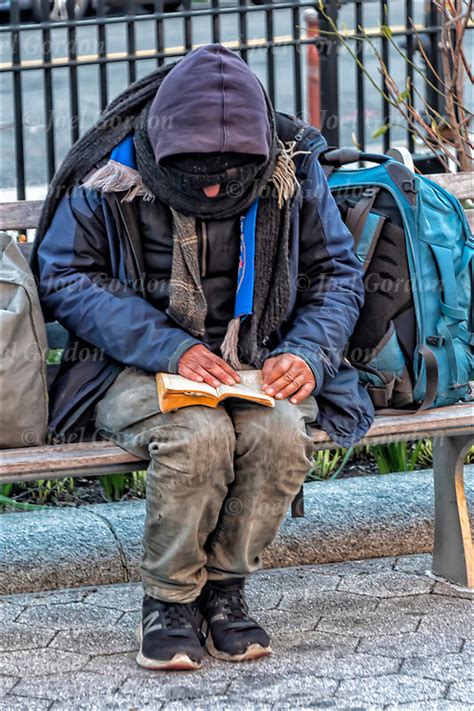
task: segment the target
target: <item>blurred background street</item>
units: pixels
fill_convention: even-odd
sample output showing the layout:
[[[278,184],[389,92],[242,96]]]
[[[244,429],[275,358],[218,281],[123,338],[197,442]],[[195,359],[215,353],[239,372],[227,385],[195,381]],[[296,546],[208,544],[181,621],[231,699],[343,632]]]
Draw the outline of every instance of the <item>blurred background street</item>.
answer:
[[[15,199],[18,180],[16,146],[20,137],[15,131],[15,111],[14,88],[22,101],[22,132],[25,193],[27,198],[41,198],[46,191],[52,160],[57,167],[75,138],[97,120],[102,105],[117,95],[134,77],[138,78],[155,69],[158,59],[148,57],[156,51],[158,36],[165,53],[164,62],[174,61],[190,47],[216,40],[237,45],[243,36],[238,11],[246,1],[226,0],[206,2],[198,0],[185,4],[193,11],[183,14],[183,5],[179,6],[178,13],[168,12],[157,19],[141,5],[137,8],[138,19],[127,23],[124,8],[119,6],[107,11],[107,23],[99,27],[93,11],[74,27],[75,44],[71,40],[71,29],[58,23],[42,29],[32,11],[19,14],[22,25],[20,32],[12,32],[8,14],[2,12],[0,75],[1,108],[0,125],[1,157],[0,188],[7,199]],[[308,117],[308,45],[293,46],[284,43],[306,35],[305,11],[318,3],[277,1],[263,9],[248,1],[248,9],[241,21],[246,24],[247,42],[246,59],[268,90],[268,66],[270,54],[273,61],[274,104],[276,109]],[[381,84],[378,60],[370,46],[364,43],[362,60],[369,77],[363,75],[358,89],[355,59],[340,45],[331,58],[336,63],[339,80],[338,117],[326,117],[328,124],[337,122],[341,146],[364,141],[372,150],[382,148],[383,105],[381,97],[370,81]],[[400,33],[404,29],[407,7],[416,25],[422,26],[425,21],[425,3],[420,1],[390,0],[388,21],[394,33],[389,49],[390,71],[396,82],[403,88],[408,66],[402,55],[408,39]],[[382,9],[385,4],[375,0],[367,0],[359,5],[364,27],[376,33],[384,20]],[[356,3],[347,1],[339,6],[338,28],[344,31],[353,30],[356,25]],[[390,118],[391,145],[406,145],[407,129],[397,114]],[[70,88],[77,83],[77,118],[72,115],[74,103]],[[472,32],[467,32],[466,55],[472,55]],[[133,63],[121,60],[129,47],[136,57]],[[79,64],[76,70],[66,65],[75,51]],[[423,80],[415,71],[414,81],[420,92],[424,92]],[[93,60],[97,55],[108,58],[107,63],[100,66]],[[20,58],[22,71],[11,71],[12,64]],[[259,46],[273,37],[275,45],[272,49]],[[415,52],[414,61],[423,71],[422,58]],[[374,44],[382,52],[382,39],[374,36]],[[363,106],[358,108],[358,93],[363,89]],[[210,7],[223,10],[219,14],[209,15]],[[51,137],[54,133],[54,156],[51,157]],[[465,102],[472,107],[472,89]],[[354,39],[348,39],[349,46],[357,49]],[[363,111],[363,139],[359,111]],[[46,128],[55,125],[48,138]],[[328,110],[323,98],[322,114]]]

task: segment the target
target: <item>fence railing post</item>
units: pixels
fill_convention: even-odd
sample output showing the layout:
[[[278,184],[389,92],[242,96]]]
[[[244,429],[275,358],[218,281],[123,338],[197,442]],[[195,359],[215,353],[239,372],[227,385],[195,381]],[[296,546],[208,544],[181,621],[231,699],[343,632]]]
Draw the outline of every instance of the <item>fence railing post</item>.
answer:
[[[340,134],[339,130],[338,51],[339,43],[331,24],[334,23],[337,27],[338,15],[338,0],[328,0],[324,5],[324,11],[320,13],[319,23],[321,38],[319,45],[321,82],[321,131],[330,145],[339,145]]]
[[[427,104],[435,109],[439,114],[443,115],[445,110],[443,97],[434,87],[442,89],[438,77],[443,78],[443,69],[441,55],[439,47],[441,36],[441,27],[442,17],[440,12],[433,1],[425,2],[425,26],[431,28],[438,28],[428,35],[425,48],[431,67],[425,63],[426,77],[426,96]]]

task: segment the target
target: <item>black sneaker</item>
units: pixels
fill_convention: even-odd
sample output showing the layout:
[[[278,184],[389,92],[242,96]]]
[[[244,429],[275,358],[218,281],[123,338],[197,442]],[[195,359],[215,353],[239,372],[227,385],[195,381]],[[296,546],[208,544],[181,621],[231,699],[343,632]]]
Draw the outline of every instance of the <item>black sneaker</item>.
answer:
[[[271,654],[270,640],[265,631],[248,614],[248,610],[244,595],[244,577],[222,581],[209,581],[204,588],[199,599],[199,606],[204,618],[202,630],[207,632],[207,651],[213,656],[222,660],[238,662],[256,659]]]
[[[172,603],[161,601],[145,595],[143,600],[142,613],[142,620],[137,630],[137,636],[140,647],[136,660],[139,665],[148,669],[163,670],[191,670],[200,668],[204,652],[205,638],[200,629],[202,619],[196,602],[187,604]]]

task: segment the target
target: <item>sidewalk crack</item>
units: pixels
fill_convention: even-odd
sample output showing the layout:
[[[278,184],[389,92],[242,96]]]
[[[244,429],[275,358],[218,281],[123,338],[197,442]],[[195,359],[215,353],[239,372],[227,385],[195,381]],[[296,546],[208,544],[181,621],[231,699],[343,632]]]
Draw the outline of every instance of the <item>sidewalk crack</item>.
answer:
[[[116,542],[117,547],[119,554],[120,562],[123,570],[124,576],[124,582],[131,582],[131,577],[130,572],[128,568],[126,555],[122,545],[118,536],[113,526],[109,520],[104,516],[100,514],[95,511],[85,511],[86,514],[90,515],[99,519],[105,524],[110,531]]]

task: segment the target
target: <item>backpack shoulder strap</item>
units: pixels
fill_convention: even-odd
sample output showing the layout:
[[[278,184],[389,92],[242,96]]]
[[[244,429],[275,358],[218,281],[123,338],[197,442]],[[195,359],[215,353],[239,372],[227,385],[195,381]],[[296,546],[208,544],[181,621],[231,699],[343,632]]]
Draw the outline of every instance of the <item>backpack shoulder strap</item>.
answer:
[[[295,151],[308,151],[307,155],[300,155],[295,158],[296,174],[299,179],[305,179],[307,174],[311,158],[315,154],[317,158],[327,147],[326,140],[319,129],[301,120],[294,116],[280,112],[275,112],[275,116],[276,128],[278,136],[283,143],[294,142],[296,143]]]

